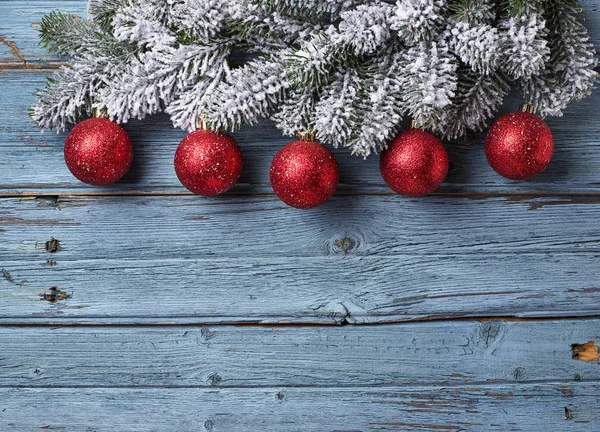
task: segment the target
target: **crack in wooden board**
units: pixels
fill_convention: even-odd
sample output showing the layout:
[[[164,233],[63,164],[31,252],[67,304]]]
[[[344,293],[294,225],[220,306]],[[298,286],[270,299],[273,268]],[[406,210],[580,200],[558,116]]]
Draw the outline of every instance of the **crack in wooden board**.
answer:
[[[0,34],[0,44],[3,44],[9,48],[11,53],[18,61],[20,67],[28,69],[30,67],[26,59],[21,55],[20,51],[15,42],[10,41],[4,36]]]

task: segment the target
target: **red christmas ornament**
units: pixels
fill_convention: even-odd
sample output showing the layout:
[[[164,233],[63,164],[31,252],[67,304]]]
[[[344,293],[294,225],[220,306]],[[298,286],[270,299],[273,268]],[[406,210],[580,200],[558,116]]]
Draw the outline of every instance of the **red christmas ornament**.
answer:
[[[523,105],[520,112],[510,113],[500,118],[491,128],[485,141],[485,152],[489,163],[497,173],[507,178],[515,180],[524,180],[533,178],[542,172],[549,164],[552,158],[554,149],[554,142],[551,130],[544,121],[532,113],[533,107],[529,105]]]
[[[82,182],[97,186],[105,186],[120,180],[127,172],[131,165],[133,157],[133,151],[130,137],[122,127],[106,118],[90,118],[76,125],[66,138],[64,149],[64,155],[67,166],[73,175]]]
[[[337,162],[332,152],[317,142],[300,140],[286,145],[277,153],[272,162],[270,170],[270,179],[274,192],[283,202],[292,207],[300,209],[308,209],[316,207],[324,203],[332,197],[337,188],[339,177],[339,170]]]
[[[177,176],[181,183],[189,190],[195,194],[206,196],[217,196],[231,189],[237,182],[241,174],[243,165],[241,152],[236,142],[227,134],[204,129],[199,129],[186,136],[179,145],[174,158],[174,165]]]
[[[447,175],[449,167],[449,160],[447,152],[442,142],[432,134],[417,128],[412,128],[400,133],[396,138],[392,140],[387,149],[382,152],[380,160],[380,171],[384,180],[391,189],[400,194],[409,197],[419,197],[428,195],[440,187]]]

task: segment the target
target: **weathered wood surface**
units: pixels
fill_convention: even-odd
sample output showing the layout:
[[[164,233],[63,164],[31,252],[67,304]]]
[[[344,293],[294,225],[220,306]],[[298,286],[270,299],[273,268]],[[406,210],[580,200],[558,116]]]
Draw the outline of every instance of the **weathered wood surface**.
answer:
[[[51,70],[30,70],[54,65],[59,59],[48,55],[37,43],[38,24],[43,14],[55,9],[85,14],[85,2],[81,0],[37,1],[8,0],[0,3],[1,29],[0,34],[0,148],[4,156],[0,161],[0,195],[23,194],[30,195],[76,193],[185,193],[174,173],[172,161],[176,146],[185,134],[172,128],[167,116],[158,116],[143,122],[134,121],[126,126],[134,141],[135,157],[133,169],[119,184],[108,188],[91,188],[80,183],[70,175],[63,161],[62,150],[65,134],[40,133],[25,113],[33,100],[33,90],[44,85],[45,77]],[[596,108],[600,102],[600,94],[596,93],[594,97],[571,107],[564,118],[549,120],[557,142],[557,151],[552,165],[536,180],[524,183],[513,182],[500,177],[488,166],[483,153],[483,134],[449,145],[452,166],[450,174],[440,193],[474,191],[508,192],[523,191],[600,191],[596,167],[600,164],[600,125]],[[291,139],[284,138],[271,126],[264,124],[258,127],[245,129],[235,135],[243,150],[245,167],[241,180],[234,192],[272,192],[268,183],[268,168],[275,151]],[[372,156],[366,161],[350,156],[348,150],[335,151],[341,170],[341,192],[377,192],[390,193],[379,175],[377,156]],[[585,0],[587,22],[592,34],[592,40],[600,46],[600,8],[595,0]],[[511,98],[504,108],[504,112],[516,109],[521,101],[517,98]]]
[[[524,253],[567,252],[596,253],[600,251],[600,233],[595,219],[600,213],[600,201],[596,196],[584,197],[434,197],[408,200],[398,196],[338,196],[322,207],[311,211],[297,211],[286,206],[275,197],[270,195],[229,197],[210,199],[192,196],[70,197],[28,199],[2,198],[0,259],[48,258],[44,242],[52,237],[61,240],[61,252],[52,256],[56,259],[97,259],[101,258],[146,259],[230,257],[249,258],[263,257],[366,256],[384,256],[434,254]]]
[[[286,430],[384,430],[517,431],[597,429],[600,425],[599,389],[597,382],[600,372],[598,363],[573,360],[571,344],[600,338],[600,320],[566,320],[539,322],[466,321],[351,327],[244,327],[222,326],[48,328],[0,327],[0,425],[14,432],[43,429],[111,431]]]
[[[377,322],[476,316],[591,316],[600,314],[600,239],[595,220],[600,211],[598,198],[484,198],[437,197],[421,200],[405,200],[398,196],[339,196],[319,210],[304,213],[288,208],[271,196],[227,197],[215,200],[186,196],[100,197],[69,197],[33,199],[4,198],[0,218],[0,261],[4,276],[0,281],[0,322],[20,322],[27,318],[77,322],[98,319],[110,322],[307,322]],[[54,286],[71,296],[55,302],[39,300]],[[45,245],[52,237],[60,242],[60,247]]]
[[[27,432],[42,430],[105,432],[173,432],[217,431],[238,432],[259,431],[263,432],[296,431],[391,431],[430,432],[550,431],[571,432],[592,431],[600,429],[599,386],[595,384],[574,383],[568,385],[560,383],[480,387],[467,386],[451,387],[415,387],[411,386],[362,388],[349,387],[333,388],[289,388],[285,387],[229,389],[169,388],[125,389],[119,388],[54,388],[46,389],[0,388],[0,427],[13,432]]]
[[[410,386],[503,385],[513,383],[561,382],[568,384],[578,381],[594,383],[600,379],[600,365],[598,360],[586,362],[573,359],[572,345],[600,340],[600,320],[560,320],[515,322],[499,321],[465,321],[413,323],[403,325],[286,327],[234,326],[108,327],[0,327],[0,387],[212,387],[331,387]]]
[[[0,323],[45,323],[68,324],[97,322],[126,324],[145,323],[295,323],[352,324],[422,320],[437,320],[461,317],[557,317],[596,316],[600,314],[600,297],[598,255],[578,255],[536,254],[512,256],[455,257],[435,255],[420,257],[374,258],[370,257],[326,258],[209,259],[119,260],[60,261],[55,266],[42,259],[34,263],[3,262],[4,280],[0,281]],[[56,287],[58,295],[53,297],[51,287]]]
[[[64,135],[51,132],[40,133],[26,113],[33,100],[33,90],[44,86],[46,71],[24,72],[6,72],[0,75],[0,146],[4,157],[0,159],[0,195],[80,194],[149,193],[188,193],[178,181],[173,168],[174,151],[186,132],[174,129],[167,116],[161,115],[142,121],[133,121],[125,126],[132,137],[135,153],[133,167],[122,181],[108,188],[97,188],[82,184],[69,173],[63,158]],[[549,119],[557,143],[555,157],[550,167],[535,180],[527,182],[515,182],[498,176],[487,163],[483,149],[484,134],[480,134],[473,138],[448,145],[452,166],[446,182],[438,193],[485,191],[498,193],[563,191],[578,192],[599,192],[600,188],[597,168],[600,164],[600,115],[596,108],[600,103],[600,92],[594,96],[570,107],[565,117]],[[244,158],[244,172],[233,192],[272,192],[268,180],[268,172],[271,160],[279,148],[290,141],[267,122],[256,127],[246,128],[234,135],[242,150]],[[377,156],[373,155],[365,160],[353,156],[344,148],[335,151],[341,170],[341,193],[392,193],[380,177]],[[503,109],[507,111],[516,109],[520,101],[512,97]]]
[[[43,16],[53,10],[59,10],[84,16],[86,9],[86,0],[55,0],[51,1],[45,0],[1,0],[0,5],[0,66],[7,68],[17,68],[22,69],[58,66],[55,64],[60,61],[57,57],[48,53],[38,42],[39,25]]]
[[[600,366],[592,351],[590,363],[573,359],[572,344],[600,341],[600,174],[600,93],[570,108],[564,118],[549,120],[558,145],[554,163],[534,182],[513,183],[496,175],[486,163],[480,135],[448,146],[452,163],[450,175],[437,196],[413,201],[392,195],[380,178],[376,156],[365,161],[336,150],[342,173],[340,192],[329,204],[307,213],[289,209],[273,196],[267,179],[271,157],[288,140],[266,123],[235,134],[245,156],[245,169],[240,183],[228,197],[209,199],[189,196],[177,181],[172,165],[173,153],[184,132],[173,130],[166,115],[126,125],[134,141],[136,157],[132,171],[114,188],[93,188],[80,184],[68,173],[61,155],[65,134],[39,133],[26,114],[35,90],[62,61],[38,46],[36,36],[42,15],[54,9],[84,14],[85,0],[0,0],[0,299],[0,431],[62,430],[67,432],[308,431],[523,431],[530,432],[600,430]],[[600,6],[596,0],[583,0],[593,42],[600,47]],[[522,317],[528,320],[480,322],[483,317]],[[503,111],[515,109],[520,101],[511,97]],[[370,324],[375,326],[331,326],[329,324]]]

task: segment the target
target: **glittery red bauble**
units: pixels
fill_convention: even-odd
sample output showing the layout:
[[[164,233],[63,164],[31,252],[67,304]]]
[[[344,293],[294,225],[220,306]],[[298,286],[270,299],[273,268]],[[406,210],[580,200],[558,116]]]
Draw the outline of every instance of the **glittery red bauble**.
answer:
[[[64,148],[64,155],[67,166],[74,176],[81,181],[95,186],[105,186],[120,180],[127,172],[131,165],[133,157],[133,151],[130,138],[126,131],[119,125],[105,118],[90,118],[76,125],[69,134],[66,140]]]
[[[277,153],[272,162],[270,170],[270,179],[274,192],[283,202],[292,207],[300,209],[308,209],[316,207],[324,203],[332,197],[337,188],[339,177],[339,170],[337,162],[332,152],[322,145],[313,141],[297,141],[286,145]]]
[[[190,133],[182,140],[175,154],[174,165],[176,173],[180,181],[187,189],[196,194],[204,196],[217,196],[231,189],[237,182],[241,174],[243,165],[241,152],[238,145],[228,134],[201,129]]]
[[[435,136],[425,131],[414,128],[402,132],[394,139],[390,143],[387,149],[382,152],[380,160],[380,171],[383,178],[389,187],[399,194],[410,197],[420,197],[430,194],[440,187],[446,177],[449,167],[449,161],[447,152],[442,142]]]
[[[523,180],[532,178],[541,173],[549,164],[552,158],[554,149],[554,142],[551,130],[544,121],[535,115],[527,112],[518,112],[508,114],[500,118],[491,128],[485,141],[485,151],[489,163],[496,172],[505,177],[515,180]]]

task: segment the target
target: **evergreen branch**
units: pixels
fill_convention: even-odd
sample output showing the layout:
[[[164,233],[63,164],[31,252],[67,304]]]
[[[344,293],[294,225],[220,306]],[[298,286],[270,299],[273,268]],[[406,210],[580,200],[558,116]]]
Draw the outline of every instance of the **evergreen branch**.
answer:
[[[363,95],[363,84],[355,70],[348,70],[344,73],[337,73],[332,79],[331,83],[327,86],[321,99],[315,106],[314,115],[315,127],[317,131],[317,138],[324,143],[330,144],[336,147],[345,145],[350,137],[360,119],[359,106],[360,100]]]
[[[548,0],[545,16],[549,33],[550,58],[544,71],[524,83],[524,93],[537,107],[540,116],[561,116],[570,102],[580,100],[590,95],[598,76],[595,70],[597,63],[594,47],[590,42],[587,31],[579,19],[582,9],[577,0]]]
[[[276,126],[285,136],[297,136],[302,133],[307,132],[314,132],[316,127],[315,122],[315,106],[317,98],[312,90],[308,89],[301,89],[299,90],[290,90],[286,96],[286,102],[280,105],[277,111],[271,115],[271,119],[275,122]]]
[[[298,41],[307,39],[311,35],[323,31],[323,25],[301,21],[294,18],[278,15],[272,16],[255,14],[242,17],[236,15],[235,19],[228,25],[229,34],[236,37],[239,41],[254,41],[259,47],[262,44],[268,45],[279,44],[281,49],[299,42]]]
[[[419,125],[450,139],[480,129],[502,102],[509,80],[517,80],[528,98],[539,106],[540,115],[560,115],[569,102],[588,96],[596,80],[596,59],[586,30],[578,19],[581,9],[577,0],[156,0],[90,0],[90,21],[56,11],[43,19],[41,40],[50,50],[73,57],[72,67],[61,71],[38,96],[31,115],[42,128],[62,128],[88,114],[92,108],[105,109],[113,119],[122,122],[166,110],[175,125],[192,131],[201,117],[213,127],[231,129],[256,122],[259,117],[271,117],[285,134],[314,131],[320,140],[334,146],[349,146],[354,154],[365,156],[384,147],[397,132],[403,116],[412,116]],[[242,52],[254,60],[231,70],[227,63],[233,52]]]
[[[312,88],[319,92],[329,80],[331,76],[335,71],[348,69],[358,65],[363,59],[355,57],[352,48],[345,46],[339,46],[332,43],[330,37],[323,33],[314,37],[309,41],[303,43],[300,49],[288,53],[285,58],[284,65],[290,81],[295,88]]]
[[[309,40],[304,42],[297,51],[287,57],[285,65],[289,77],[294,86],[301,88],[308,87],[318,90],[329,81],[331,74],[335,71],[342,71],[359,67],[371,55],[382,49],[387,44],[391,43],[391,30],[389,20],[392,10],[389,5],[376,2],[374,4],[357,6],[355,10],[343,12],[340,17],[340,22],[335,26],[330,26],[326,31],[314,36]]]
[[[401,64],[400,83],[403,90],[402,98],[410,115],[421,128],[429,129],[439,122],[440,110],[450,105],[458,85],[457,64],[455,58],[450,52],[448,47],[442,44],[433,43],[429,45],[423,43],[419,46],[410,48],[400,59]]]
[[[445,0],[398,0],[395,6],[394,11],[390,19],[391,30],[396,31],[401,41],[408,45],[413,45],[423,41],[430,40],[440,32],[443,28],[445,18],[444,16]]]
[[[543,71],[549,58],[550,51],[548,45],[547,39],[548,33],[544,19],[536,13],[522,15],[518,17],[511,17],[505,20],[501,21],[500,26],[502,42],[502,68],[508,75],[514,79],[526,79]]]
[[[507,13],[509,17],[518,17],[524,15],[535,13],[542,13],[544,10],[544,4],[550,0],[503,0],[503,10]]]
[[[113,29],[113,22],[112,22],[117,10],[123,2],[125,0],[90,0],[88,6],[88,13],[92,20],[96,23],[106,32],[111,32]]]
[[[299,19],[305,21],[315,23],[323,22],[325,20],[333,21],[341,12],[366,1],[363,0],[263,0],[251,0],[250,3],[260,5],[269,15],[278,14]]]
[[[214,71],[214,76],[208,77],[204,77],[194,85],[178,92],[177,97],[166,107],[165,112],[169,114],[174,125],[185,130],[192,131],[196,129],[199,121],[206,118],[206,113],[209,109],[207,104],[209,100],[209,97],[224,79],[228,71],[225,61],[219,69]]]
[[[48,78],[46,88],[36,91],[37,100],[30,110],[30,115],[34,121],[40,128],[61,131],[65,129],[68,124],[77,122],[83,117],[91,114],[92,105],[91,97],[99,86],[95,65],[84,62],[79,62],[74,67],[65,68],[54,76]]]
[[[227,12],[222,5],[205,4],[206,2],[185,2],[174,5],[171,14],[172,25],[182,28],[193,33],[199,39],[205,41],[216,36],[217,34],[221,33],[227,24],[228,17]]]
[[[359,119],[347,142],[346,146],[351,148],[353,154],[366,157],[371,153],[386,148],[389,141],[399,132],[404,112],[407,108],[403,99],[403,91],[399,76],[399,55],[390,50],[382,55],[373,58],[366,69],[363,81],[363,94],[358,100]]]
[[[75,15],[63,13],[59,11],[54,11],[42,18],[40,34],[41,44],[50,51],[62,55],[77,56],[81,57],[88,56],[92,57],[99,56],[117,56],[123,53],[123,45],[119,43],[109,34],[103,32],[99,25],[92,21],[83,19]]]
[[[392,31],[389,21],[392,14],[392,7],[384,3],[374,2],[374,4],[364,5],[359,5],[353,10],[345,12],[341,14],[341,19],[336,30],[332,27],[328,33],[332,43],[340,47],[351,48],[356,56],[368,54],[372,54],[383,48],[390,40]]]
[[[124,4],[116,13],[113,20],[115,26],[114,35],[117,40],[131,44],[135,44],[142,49],[146,49],[161,45],[165,46],[173,44],[177,39],[176,35],[169,26],[171,9],[168,3],[163,0],[130,0]]]
[[[219,129],[236,130],[244,124],[255,124],[260,117],[268,117],[283,100],[289,84],[281,63],[273,60],[263,58],[251,62],[240,68],[232,70],[226,80],[220,85],[207,97],[205,118],[213,129]]]
[[[496,17],[496,0],[450,0],[448,3],[448,8],[451,13],[451,17],[454,21],[461,22],[468,22],[470,25],[485,24],[491,25]]]
[[[163,110],[184,92],[188,90],[198,82],[209,77],[219,76],[229,52],[226,46],[217,45],[213,46],[184,46],[177,48],[166,46],[157,48],[142,54],[137,58],[132,58],[121,73],[105,81],[105,85],[99,92],[95,107],[106,110],[111,118],[119,122],[126,122],[131,118],[141,119],[148,115],[154,114]],[[197,119],[193,119],[192,124],[196,123]],[[195,96],[202,98],[203,94]]]
[[[455,24],[451,30],[452,36],[450,39],[450,43],[453,50],[463,63],[469,65],[473,71],[481,73],[487,74],[494,70],[498,61],[502,54],[500,36],[497,29],[487,24],[471,24],[466,21],[460,21]]]
[[[442,110],[438,122],[434,125],[433,132],[446,139],[455,139],[465,135],[468,131],[478,132],[484,129],[488,119],[492,118],[501,105],[510,88],[504,77],[500,74],[485,75],[476,73],[464,66],[459,73],[461,79],[451,105]]]

